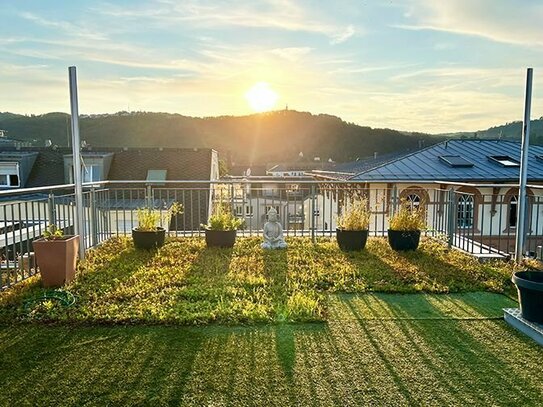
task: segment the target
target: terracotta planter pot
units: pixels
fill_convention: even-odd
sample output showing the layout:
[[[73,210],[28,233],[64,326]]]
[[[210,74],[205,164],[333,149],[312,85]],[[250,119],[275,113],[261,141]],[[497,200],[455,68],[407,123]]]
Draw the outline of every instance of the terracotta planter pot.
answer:
[[[420,240],[420,230],[410,231],[397,231],[389,229],[388,232],[388,240],[390,245],[393,250],[400,251],[404,251],[415,250],[418,248]]]
[[[165,237],[165,229],[160,227],[159,227],[157,231],[140,231],[136,229],[132,229],[132,235],[135,247],[139,249],[144,249],[148,250],[161,247],[164,245]]]
[[[209,230],[205,229],[205,238],[207,247],[217,247],[230,248],[234,246],[237,232],[236,230],[229,231],[215,230]]]
[[[79,248],[79,236],[68,236],[66,239],[48,240],[41,238],[33,241],[32,244],[37,264],[41,275],[42,283],[44,287],[59,287],[72,281],[75,276],[77,259]]]
[[[338,245],[342,251],[359,251],[363,250],[366,244],[368,236],[369,230],[346,230],[336,229],[336,237]]]

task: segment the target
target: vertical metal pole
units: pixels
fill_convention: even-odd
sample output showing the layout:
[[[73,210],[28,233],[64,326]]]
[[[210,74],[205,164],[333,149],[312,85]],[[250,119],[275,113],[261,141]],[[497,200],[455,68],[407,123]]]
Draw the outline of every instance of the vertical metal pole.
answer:
[[[517,210],[517,226],[515,246],[515,262],[520,263],[523,256],[525,240],[526,218],[526,199],[527,201],[526,190],[528,158],[529,144],[530,126],[531,106],[533,69],[528,67],[527,72],[523,127],[522,132],[522,144],[520,170],[519,191],[519,200]]]
[[[455,193],[453,188],[449,188],[447,195],[448,203],[447,225],[448,239],[447,237],[448,248],[451,248],[453,244],[454,233],[455,223]]]
[[[54,194],[50,193],[48,196],[47,207],[47,222],[48,224],[45,229],[48,230],[48,225],[55,225],[56,223],[55,208],[55,198]]]
[[[83,204],[81,170],[80,144],[79,123],[78,100],[76,67],[73,66],[69,68],[69,82],[70,94],[71,116],[72,149],[73,159],[73,172],[75,187],[74,187],[76,208],[75,215],[75,234],[80,236],[79,255],[81,260],[85,258],[85,229],[83,213]]]

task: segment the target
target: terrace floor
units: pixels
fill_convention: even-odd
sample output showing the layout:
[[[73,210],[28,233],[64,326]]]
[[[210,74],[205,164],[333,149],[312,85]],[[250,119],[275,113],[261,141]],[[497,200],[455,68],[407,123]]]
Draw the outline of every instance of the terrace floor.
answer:
[[[77,298],[74,306],[64,307],[54,301],[34,302],[42,293],[38,275],[0,294],[0,405],[193,405],[197,406],[376,405],[543,405],[543,384],[540,373],[543,348],[508,326],[502,319],[502,308],[516,307],[509,280],[513,267],[508,262],[480,262],[433,240],[424,240],[416,253],[397,253],[390,250],[384,239],[369,239],[367,249],[359,253],[342,253],[334,242],[323,238],[313,245],[309,239],[290,239],[287,251],[265,252],[258,247],[259,238],[239,239],[234,249],[206,249],[202,239],[172,239],[158,252],[136,252],[128,238],[112,239],[89,253],[75,281],[66,288]]]
[[[243,406],[332,405],[344,406],[377,405],[508,405],[537,406],[543,404],[543,385],[540,372],[543,348],[519,334],[501,320],[501,309],[515,303],[504,295],[485,293],[444,295],[422,294],[373,294],[332,296],[327,323],[281,324],[261,326],[229,327],[215,325],[200,327],[131,326],[123,327],[81,327],[21,325],[0,327],[0,405],[147,405]]]

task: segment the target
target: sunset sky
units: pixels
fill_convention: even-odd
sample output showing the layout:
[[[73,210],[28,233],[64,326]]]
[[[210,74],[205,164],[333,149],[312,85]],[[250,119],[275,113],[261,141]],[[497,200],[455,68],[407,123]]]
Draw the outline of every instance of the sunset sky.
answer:
[[[522,118],[526,66],[534,67],[533,119],[543,116],[543,0],[394,0],[308,1],[280,0],[256,1],[125,0],[121,1],[79,0],[1,0],[0,8],[0,111],[37,114],[53,111],[69,111],[67,67],[74,64],[78,68],[80,113],[97,113],[133,110],[172,112],[195,116],[236,115],[253,113],[255,104],[248,103],[247,92],[257,84],[276,93],[277,100],[275,107],[332,114],[357,124],[414,131],[441,132],[482,129]]]

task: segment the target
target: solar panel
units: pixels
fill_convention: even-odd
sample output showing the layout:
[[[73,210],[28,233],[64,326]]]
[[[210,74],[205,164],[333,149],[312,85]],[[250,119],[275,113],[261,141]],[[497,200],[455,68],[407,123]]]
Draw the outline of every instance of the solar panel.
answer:
[[[519,167],[520,163],[515,159],[509,156],[488,156],[489,159],[496,162],[505,167]]]
[[[440,157],[438,158],[447,164],[452,167],[473,167],[474,165],[475,164],[459,155],[446,155],[442,156],[438,156]]]

